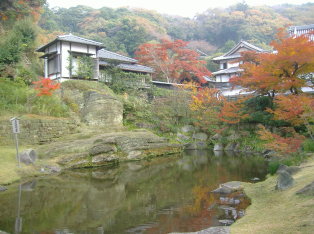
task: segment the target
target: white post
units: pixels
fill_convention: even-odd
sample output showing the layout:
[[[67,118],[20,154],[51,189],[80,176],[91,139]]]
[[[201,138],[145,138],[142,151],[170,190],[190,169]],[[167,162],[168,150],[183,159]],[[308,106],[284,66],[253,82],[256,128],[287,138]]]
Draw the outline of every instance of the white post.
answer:
[[[15,117],[10,120],[12,124],[12,129],[14,136],[15,140],[16,154],[16,158],[18,162],[18,167],[20,167],[20,158],[19,154],[18,137],[19,132],[20,134],[20,130],[19,119]]]

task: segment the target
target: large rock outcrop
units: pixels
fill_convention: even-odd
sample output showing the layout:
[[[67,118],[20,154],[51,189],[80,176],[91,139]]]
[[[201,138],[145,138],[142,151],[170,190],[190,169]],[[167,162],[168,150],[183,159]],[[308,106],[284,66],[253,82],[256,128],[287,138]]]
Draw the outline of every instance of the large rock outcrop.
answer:
[[[93,83],[86,81],[69,81],[64,83],[64,87],[63,94],[64,98],[68,103],[79,115],[80,120],[90,126],[109,127],[117,127],[122,126],[123,116],[123,105],[121,101],[117,98],[113,92],[99,85],[97,86],[93,85]]]
[[[72,168],[93,167],[113,164],[122,161],[140,160],[149,157],[154,157],[181,152],[181,146],[179,145],[168,143],[166,139],[158,136],[146,130],[136,130],[138,131],[119,132],[102,134],[85,139],[73,140],[69,140],[62,142],[55,143],[41,147],[38,151],[40,156],[47,158],[48,157],[52,158],[56,157],[57,163],[65,168]]]

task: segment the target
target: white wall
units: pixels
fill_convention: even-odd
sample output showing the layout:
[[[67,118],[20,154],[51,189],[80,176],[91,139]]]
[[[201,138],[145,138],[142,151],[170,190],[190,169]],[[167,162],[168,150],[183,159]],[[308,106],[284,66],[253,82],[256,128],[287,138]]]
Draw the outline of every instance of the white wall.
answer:
[[[69,51],[81,53],[85,53],[94,54],[90,57],[96,58],[96,46],[80,44],[78,43],[71,43],[71,45],[70,46],[70,42],[64,42],[63,40],[62,45],[62,77],[70,77],[69,68],[68,70],[69,64],[69,59],[70,55]],[[72,73],[72,75],[75,74],[75,70],[77,69],[77,63],[75,57],[72,61],[73,68]]]

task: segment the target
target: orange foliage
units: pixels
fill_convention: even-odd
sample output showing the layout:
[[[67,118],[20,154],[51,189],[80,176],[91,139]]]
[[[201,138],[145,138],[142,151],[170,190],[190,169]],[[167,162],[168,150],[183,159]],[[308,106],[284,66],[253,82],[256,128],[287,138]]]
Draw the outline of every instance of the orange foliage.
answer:
[[[190,109],[192,110],[195,115],[195,120],[196,118],[198,122],[194,123],[204,129],[208,130],[209,128],[213,128],[219,124],[219,116],[220,110],[223,104],[224,98],[225,97],[221,96],[219,90],[211,88],[201,88],[203,89],[195,90],[192,94],[192,101],[190,105]]]
[[[163,78],[167,80],[167,82],[180,82],[178,83],[193,81],[200,83],[206,83],[204,76],[210,76],[210,73],[205,66],[205,61],[199,60],[199,54],[194,51],[187,48],[188,42],[180,40],[171,41],[167,40],[162,40],[162,42],[154,44],[147,43],[140,45],[138,49],[135,53],[137,56],[137,58],[140,62],[152,67],[155,69],[155,74],[160,77],[156,78]]]
[[[240,98],[234,101],[229,101],[225,100],[222,107],[220,112],[219,115],[220,120],[226,123],[231,124],[236,124],[240,122],[243,119],[247,118],[249,115],[245,113],[244,113],[243,109],[244,105],[244,101],[248,99],[246,98]]]
[[[37,96],[51,96],[54,91],[60,88],[61,84],[60,83],[56,83],[50,79],[48,78],[43,78],[43,77],[38,81],[32,83],[35,85],[34,89],[37,90],[38,90]]]
[[[278,152],[284,153],[288,153],[295,152],[300,148],[303,141],[304,141],[305,137],[295,132],[296,131],[292,128],[282,128],[282,129],[286,135],[289,135],[287,137],[283,137],[277,134],[273,133],[266,129],[263,125],[259,125],[259,129],[257,133],[259,134],[260,138],[260,139],[265,141],[265,146],[268,148],[273,149]]]
[[[277,39],[271,43],[277,53],[259,53],[245,52],[243,55],[243,59],[244,63],[240,66],[244,71],[240,77],[234,77],[229,80],[235,85],[239,85],[243,87],[248,91],[255,91],[260,94],[274,97],[276,93],[289,91],[294,94],[297,94],[301,92],[301,87],[308,86],[305,79],[302,79],[301,76],[314,71],[314,41],[309,41],[307,35],[303,35],[295,38],[289,37],[287,35],[283,30],[280,30],[277,35]]]

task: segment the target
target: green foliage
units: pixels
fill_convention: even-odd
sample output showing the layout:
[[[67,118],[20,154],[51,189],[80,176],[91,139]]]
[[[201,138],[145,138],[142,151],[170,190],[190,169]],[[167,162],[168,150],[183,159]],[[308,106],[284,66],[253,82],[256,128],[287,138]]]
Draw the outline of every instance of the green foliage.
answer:
[[[5,32],[3,36],[0,40],[0,72],[2,72],[2,76],[9,77],[17,78],[18,80],[22,80],[28,84],[38,75],[35,74],[36,70],[37,59],[34,52],[35,46],[35,41],[37,36],[37,32],[36,27],[33,22],[29,19],[23,19],[15,23],[12,29]]]
[[[31,88],[27,86],[23,83],[15,82],[2,78],[0,80],[0,115],[17,114],[31,114],[46,115],[58,117],[64,117],[68,116],[68,107],[62,103],[60,99],[56,96],[42,97],[37,97],[35,91]]]
[[[94,75],[94,60],[92,57],[86,56],[79,56],[76,58],[77,64],[77,70],[75,71],[75,75],[80,78],[88,79],[92,79]]]
[[[242,39],[263,47],[273,40],[278,27],[284,27],[289,24],[298,25],[311,24],[313,21],[313,14],[314,4],[310,3],[297,6],[295,5],[284,5],[273,7],[250,7],[243,1],[225,9],[209,9],[202,13],[197,15],[192,19],[186,17],[174,16],[165,16],[152,11],[141,9],[120,8],[116,9],[105,7],[96,10],[92,8],[84,6],[80,6],[72,7],[68,9],[64,8],[53,9],[45,8],[43,15],[40,20],[40,26],[46,30],[53,31],[73,32],[78,33],[85,37],[103,42],[109,50],[133,55],[134,51],[140,44],[151,41],[159,41],[164,38],[169,39],[180,39],[186,41],[204,41],[217,47],[223,47],[220,52],[225,52],[231,47],[232,43],[236,43]]]
[[[274,175],[277,171],[281,163],[279,161],[275,160],[274,161],[270,161],[268,165],[268,173],[272,175]]]
[[[314,140],[310,139],[308,139],[303,142],[302,147],[305,153],[306,152],[314,152]]]
[[[282,121],[274,120],[273,119],[273,114],[270,113],[265,110],[268,108],[273,108],[273,103],[271,98],[267,96],[257,96],[247,100],[245,103],[245,110],[248,114],[249,112],[249,117],[246,122],[255,123],[260,123],[264,125],[271,126],[276,126],[276,127],[285,125],[286,123]]]
[[[111,67],[100,71],[101,75],[102,78],[100,80],[104,82],[108,83],[109,86],[115,93],[120,94],[126,92],[128,93],[136,91],[139,89],[149,87],[151,81],[151,77],[148,75],[141,74],[129,72],[125,72],[118,68],[114,67]]]

